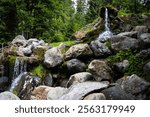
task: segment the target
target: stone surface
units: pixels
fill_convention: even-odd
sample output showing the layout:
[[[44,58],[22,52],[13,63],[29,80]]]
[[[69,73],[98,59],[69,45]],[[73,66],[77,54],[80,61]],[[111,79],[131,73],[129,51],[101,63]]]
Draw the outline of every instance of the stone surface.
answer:
[[[136,98],[137,99],[147,99],[149,96],[149,91],[150,83],[149,83],[145,81],[141,78],[134,74],[130,76],[126,76],[118,80],[117,82],[126,93],[134,95]]]
[[[139,41],[137,39],[123,36],[120,36],[116,35],[118,36],[113,36],[111,39],[111,46],[112,50],[117,51],[123,50],[134,49],[138,49],[139,47]]]
[[[10,92],[6,91],[1,93],[0,94],[0,100],[20,100],[19,97],[18,97],[14,94]]]
[[[65,57],[66,59],[79,58],[86,58],[92,55],[93,53],[89,46],[87,45],[89,44],[79,44],[75,45],[69,48],[70,49],[66,52]]]
[[[139,38],[140,40],[141,41],[145,44],[143,45],[146,46],[150,47],[150,33],[145,33],[141,34]]]
[[[75,84],[80,83],[87,81],[93,80],[92,74],[88,72],[80,72],[82,73],[77,73],[73,75],[71,75],[67,84],[67,88],[68,87]]]
[[[129,66],[129,61],[127,60],[123,60],[122,62],[116,63],[114,64],[114,68],[117,72],[122,73],[124,73],[125,69],[126,71]]]
[[[94,60],[89,64],[88,69],[88,71],[93,75],[96,81],[107,80],[111,80],[112,79],[111,74],[112,73],[111,69],[106,63],[106,62],[99,60]]]
[[[106,100],[106,98],[104,94],[102,93],[94,93],[90,94],[83,99],[85,100]]]
[[[69,88],[67,93],[65,94],[60,98],[58,99],[63,100],[80,100],[84,98],[84,96],[85,96],[91,92],[94,91],[98,90],[102,90],[102,89],[107,87],[108,85],[98,82],[84,82],[82,83],[78,83],[74,85],[73,85],[70,87]]]
[[[129,32],[123,32],[118,34],[118,36],[125,36],[133,38],[137,38],[137,36],[138,32],[136,31],[133,31]]]
[[[145,64],[143,68],[144,73],[145,75],[150,77],[150,62],[149,62]]]
[[[62,98],[60,97],[67,93],[68,89],[67,88],[59,87],[53,87],[55,88],[51,88],[48,93],[47,98],[49,100],[56,100],[60,98]]]
[[[51,87],[45,86],[40,86],[36,87],[32,92],[31,95],[31,100],[47,100],[47,95],[49,91],[50,89],[51,91]]]
[[[146,59],[150,58],[150,49],[146,49],[144,50],[143,50],[135,56],[139,57],[138,58],[142,59]]]
[[[26,45],[27,41],[22,35],[19,35],[15,37],[12,42],[13,45],[22,46]]]
[[[92,41],[90,45],[92,50],[93,50],[95,56],[98,57],[105,57],[111,54],[111,52],[107,46],[103,43],[102,43],[99,41]]]
[[[51,74],[49,73],[50,74],[46,74],[44,81],[44,83],[46,86],[50,86],[50,88],[53,84],[53,79]]]
[[[32,53],[32,45],[30,45],[24,48],[22,48],[22,51],[25,56],[30,56]]]
[[[100,93],[103,93],[104,94],[107,100],[131,100],[135,98],[133,96],[126,93],[119,85],[115,84],[109,87],[110,88],[105,89]]]
[[[62,64],[62,63],[64,59],[64,51],[66,47],[64,44],[59,45],[58,47],[54,47],[46,51],[45,55],[44,56],[44,62],[47,68],[52,68],[57,66],[61,64]]]
[[[5,76],[1,76],[3,77],[0,77],[0,89],[6,89],[8,87],[9,83],[9,78]]]
[[[84,63],[77,59],[72,59],[68,61],[67,62],[67,68],[70,74],[78,73],[79,72],[83,72],[84,71],[86,66],[85,63]]]

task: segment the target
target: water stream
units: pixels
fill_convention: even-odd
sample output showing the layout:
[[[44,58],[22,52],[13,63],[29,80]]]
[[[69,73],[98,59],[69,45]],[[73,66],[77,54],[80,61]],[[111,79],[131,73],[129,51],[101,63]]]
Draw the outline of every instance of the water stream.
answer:
[[[109,23],[109,19],[108,14],[109,16],[108,11],[108,9],[106,7],[105,12],[105,31],[102,33],[100,33],[98,38],[97,39],[97,40],[104,41],[108,39],[113,35],[111,31],[110,32]]]

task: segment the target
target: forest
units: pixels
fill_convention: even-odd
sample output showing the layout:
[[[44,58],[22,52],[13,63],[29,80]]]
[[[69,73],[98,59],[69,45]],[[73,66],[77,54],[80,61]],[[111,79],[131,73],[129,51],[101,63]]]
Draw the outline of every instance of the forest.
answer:
[[[83,27],[89,23],[92,23],[95,19],[99,17],[100,12],[100,8],[104,6],[110,5],[118,10],[120,16],[125,16],[137,14],[144,15],[144,14],[148,14],[150,10],[150,1],[148,0],[0,0],[0,43],[5,43],[12,40],[16,35],[24,35],[26,39],[33,38],[37,38],[42,39],[48,42],[52,42],[67,41],[72,40],[72,34],[79,30]],[[73,6],[77,1],[76,10],[76,12],[74,7],[75,6]]]

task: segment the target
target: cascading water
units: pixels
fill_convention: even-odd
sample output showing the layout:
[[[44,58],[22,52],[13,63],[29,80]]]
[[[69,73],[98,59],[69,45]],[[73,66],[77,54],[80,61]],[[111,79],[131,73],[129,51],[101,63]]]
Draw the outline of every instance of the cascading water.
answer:
[[[108,11],[107,7],[105,10],[105,31],[103,33],[99,34],[99,38],[98,36],[97,40],[104,41],[108,39],[113,35],[111,31],[110,32],[109,24]]]
[[[10,91],[14,91],[13,90],[18,84],[21,79],[22,74],[25,72],[26,72],[27,64],[25,60],[23,59],[16,58],[15,62],[13,75],[12,82],[10,89]]]
[[[78,2],[77,4],[78,0],[72,0],[72,5],[74,9],[74,14],[78,13],[77,12],[77,8]]]
[[[89,1],[91,0],[85,0],[84,5],[84,13],[86,14],[90,6]]]

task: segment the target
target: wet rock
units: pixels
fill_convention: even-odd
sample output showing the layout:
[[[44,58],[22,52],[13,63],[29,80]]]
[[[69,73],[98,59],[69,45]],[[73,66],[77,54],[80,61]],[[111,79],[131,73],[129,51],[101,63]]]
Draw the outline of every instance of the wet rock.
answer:
[[[6,90],[9,84],[9,78],[5,76],[1,76],[3,77],[0,77],[0,89]]]
[[[31,100],[47,100],[47,95],[49,91],[50,89],[51,91],[51,87],[45,86],[40,86],[36,87],[32,92],[31,95]]]
[[[143,68],[144,73],[145,75],[150,77],[150,62],[149,62],[145,64]]]
[[[83,99],[85,100],[106,100],[106,98],[104,94],[102,93],[94,93],[90,94]]]
[[[57,66],[61,64],[62,64],[62,63],[64,59],[64,53],[66,46],[63,44],[62,44],[57,47],[52,48],[46,51],[45,55],[44,56],[44,62],[47,68],[52,68]]]
[[[129,66],[129,61],[127,60],[123,60],[122,62],[116,63],[114,64],[114,68],[117,72],[122,73],[124,73],[125,69],[126,71]]]
[[[106,89],[105,89],[102,91],[100,92],[104,94],[107,100],[131,100],[135,98],[133,96],[126,93],[119,85],[115,84],[113,84],[113,85]]]
[[[91,92],[94,91],[101,90],[107,87],[108,85],[98,82],[84,82],[82,83],[78,83],[74,85],[73,85],[70,87],[69,88],[66,94],[65,94],[61,97],[58,99],[63,100],[79,100],[84,99],[84,95],[85,96]]]
[[[78,73],[79,72],[83,72],[85,69],[86,65],[84,63],[77,59],[72,59],[68,61],[67,62],[67,68],[70,74]]]
[[[0,100],[20,100],[19,97],[18,97],[14,94],[10,92],[6,91],[1,93],[0,94]]]
[[[135,56],[139,57],[138,58],[142,59],[146,59],[150,58],[150,49],[146,49],[144,50],[143,50]]]
[[[126,93],[134,95],[136,99],[146,99],[148,98],[150,94],[149,90],[150,86],[150,83],[147,82],[141,78],[134,74],[130,76],[126,76],[118,80],[117,82]]]
[[[65,57],[68,61],[68,59],[77,58],[86,58],[92,55],[93,53],[89,46],[87,45],[89,44],[78,44],[76,45],[75,45],[69,48],[70,49],[66,52]]]
[[[53,84],[53,79],[51,74],[49,74],[51,73],[47,74],[44,80],[44,84],[47,86],[50,86],[50,88]]]
[[[60,98],[62,96],[67,93],[68,89],[66,88],[58,87],[54,87],[56,88],[51,88],[48,93],[47,98],[49,100],[56,100]]]
[[[112,50],[117,51],[123,50],[134,49],[138,49],[139,47],[139,41],[136,39],[124,36],[120,36],[116,35],[118,36],[113,36],[111,39],[111,46]]]
[[[22,35],[19,35],[14,38],[16,39],[13,39],[12,43],[13,45],[22,46],[26,45],[27,41]]]
[[[102,43],[99,41],[92,41],[90,45],[92,50],[93,50],[95,56],[98,57],[105,57],[111,54],[111,52],[107,46],[103,43]]]
[[[112,73],[111,69],[106,63],[106,62],[99,60],[94,60],[89,64],[88,69],[88,71],[92,74],[96,81],[107,80],[111,80],[112,79],[111,74]]]
[[[129,32],[123,32],[118,34],[118,36],[125,36],[133,38],[137,38],[137,36],[138,32],[136,31],[133,31]]]
[[[77,73],[73,75],[69,78],[69,80],[67,84],[67,87],[71,87],[70,86],[75,84],[80,83],[87,81],[93,80],[93,77],[91,73],[85,72],[80,72],[82,73]]]

